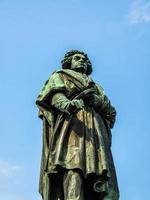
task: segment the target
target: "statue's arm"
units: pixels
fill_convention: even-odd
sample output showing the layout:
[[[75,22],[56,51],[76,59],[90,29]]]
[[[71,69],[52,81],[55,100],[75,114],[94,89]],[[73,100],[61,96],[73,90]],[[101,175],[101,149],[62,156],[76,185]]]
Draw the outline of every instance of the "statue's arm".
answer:
[[[110,128],[113,128],[116,118],[116,111],[114,107],[114,105],[113,107],[109,99],[104,92],[103,88],[99,86],[97,86],[99,97],[100,100],[99,107],[100,112],[105,119],[109,122]]]
[[[47,110],[51,109],[50,100],[55,93],[64,93],[64,94],[66,93],[66,89],[65,84],[63,80],[60,76],[59,73],[55,72],[54,72],[45,83],[40,92],[37,98],[36,103],[37,105],[42,107],[43,108]]]
[[[105,119],[109,121],[110,128],[113,128],[116,118],[116,111],[114,107],[112,106],[110,101],[106,95],[105,94],[101,107],[102,116],[103,115]]]
[[[76,100],[78,99],[71,100],[67,98],[65,94],[61,93],[58,93],[54,94],[49,103],[58,110],[64,113],[71,114],[71,112],[75,109],[79,109],[83,108],[84,104],[82,99]]]

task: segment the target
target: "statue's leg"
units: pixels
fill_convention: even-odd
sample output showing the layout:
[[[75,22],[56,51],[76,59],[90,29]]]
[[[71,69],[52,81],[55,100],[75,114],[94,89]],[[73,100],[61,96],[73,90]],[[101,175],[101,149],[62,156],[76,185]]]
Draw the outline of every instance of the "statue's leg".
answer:
[[[85,200],[92,200],[90,199],[99,200],[104,200],[104,198],[106,195],[106,190],[105,183],[106,182],[102,181],[102,177],[98,176],[94,174],[90,174],[86,180],[85,178],[84,190]]]
[[[50,178],[51,182],[49,186],[50,187],[49,196],[51,196],[47,199],[43,199],[46,200],[64,200],[63,195],[63,185],[62,183],[63,179],[62,181],[63,174],[61,173],[57,174],[51,174]]]
[[[77,171],[73,170],[69,170],[65,172],[64,177],[63,183],[64,193],[64,199],[67,200],[83,200],[84,198],[83,192],[84,194],[83,187],[83,180],[81,174]]]

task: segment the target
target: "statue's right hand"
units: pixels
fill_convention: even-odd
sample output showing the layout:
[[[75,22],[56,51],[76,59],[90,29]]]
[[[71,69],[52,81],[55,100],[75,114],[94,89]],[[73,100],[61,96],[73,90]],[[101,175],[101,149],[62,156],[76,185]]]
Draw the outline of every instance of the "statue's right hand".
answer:
[[[51,105],[53,106],[62,112],[70,114],[76,110],[76,109],[80,109],[84,107],[84,103],[82,99],[75,99],[71,100],[67,98],[64,94],[60,93],[55,94],[52,98]]]
[[[75,100],[71,100],[70,104],[78,109],[80,109],[84,107],[84,103],[82,99],[76,100],[78,99],[73,99]]]
[[[61,109],[62,107],[64,112],[69,114],[69,115],[79,109],[82,109],[84,107],[84,103],[82,99],[76,100],[78,99],[73,99],[75,100],[69,100],[62,103],[61,107]]]

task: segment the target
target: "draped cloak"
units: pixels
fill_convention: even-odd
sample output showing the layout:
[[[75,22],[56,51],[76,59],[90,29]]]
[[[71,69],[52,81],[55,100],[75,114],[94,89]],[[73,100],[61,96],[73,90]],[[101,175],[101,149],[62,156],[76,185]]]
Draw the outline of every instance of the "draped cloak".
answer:
[[[50,180],[51,174],[56,174],[63,169],[79,169],[86,180],[91,173],[95,176],[94,183],[98,182],[99,177],[105,177],[104,180],[106,180],[105,189],[108,195],[106,199],[113,200],[119,200],[119,193],[114,164],[111,152],[111,129],[113,126],[115,119],[114,115],[115,111],[114,107],[112,107],[101,86],[96,85],[91,78],[69,69],[63,69],[54,72],[46,82],[39,94],[36,103],[39,108],[39,116],[43,121],[43,149],[42,154],[40,175],[39,190],[44,200],[53,200],[50,196],[52,184]],[[57,93],[64,93],[68,99],[72,99],[83,91],[89,87],[92,87],[96,89],[97,93],[101,98],[103,107],[95,110],[92,106],[85,105],[83,109],[77,110],[70,114],[69,116],[62,113],[51,105],[52,96]],[[113,112],[113,117],[110,116]]]

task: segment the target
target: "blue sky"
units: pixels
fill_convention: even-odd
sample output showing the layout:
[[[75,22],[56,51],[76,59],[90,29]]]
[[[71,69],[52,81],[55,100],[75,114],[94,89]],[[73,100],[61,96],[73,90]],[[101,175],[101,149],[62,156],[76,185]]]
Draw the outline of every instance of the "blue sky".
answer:
[[[90,0],[49,0],[42,1],[36,0],[28,0],[24,1],[14,0],[0,0],[0,57],[0,88],[1,94],[0,113],[1,130],[0,151],[0,199],[7,200],[39,200],[41,199],[38,193],[38,184],[41,150],[41,141],[42,125],[37,116],[37,109],[35,105],[35,100],[38,93],[43,84],[52,72],[60,67],[60,62],[66,51],[73,49],[77,49],[85,51],[88,55],[93,65],[94,71],[92,75],[93,79],[102,85],[117,110],[117,121],[113,131],[113,143],[112,147],[117,173],[121,197],[121,200],[150,200],[150,191],[149,187],[150,183],[149,171],[150,167],[150,156],[149,152],[150,140],[150,124],[149,119],[150,108],[149,104],[150,100],[150,95],[149,91],[150,79],[150,0],[125,0],[121,1],[117,0],[112,1]]]

